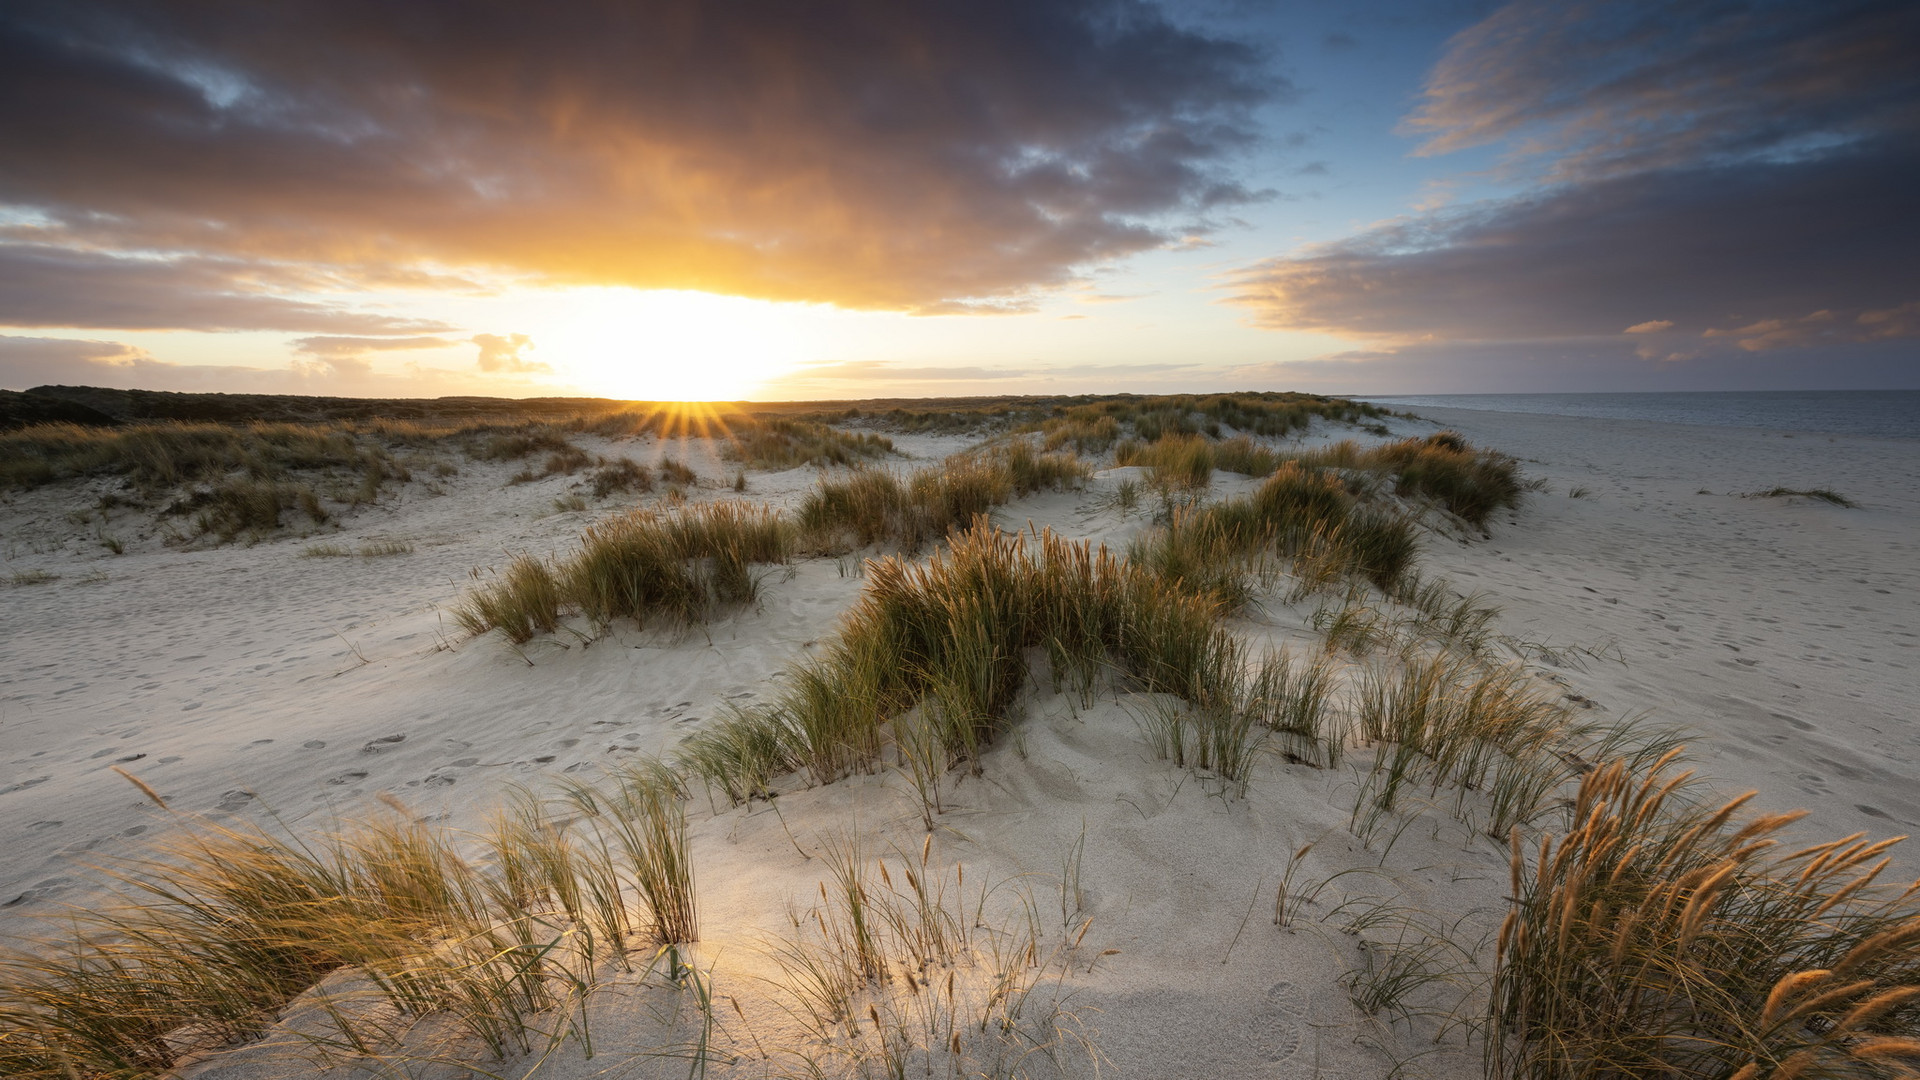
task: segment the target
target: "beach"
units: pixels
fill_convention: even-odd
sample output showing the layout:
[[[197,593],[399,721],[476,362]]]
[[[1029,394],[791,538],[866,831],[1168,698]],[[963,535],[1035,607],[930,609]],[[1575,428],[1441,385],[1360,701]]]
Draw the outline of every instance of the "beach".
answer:
[[[75,523],[105,488],[50,487],[10,496],[0,511],[11,585],[0,592],[0,735],[2,739],[0,929],[16,935],[65,904],[90,904],[99,867],[125,866],[195,817],[303,832],[382,811],[381,794],[421,822],[477,830],[515,782],[545,790],[675,746],[725,713],[776,697],[789,664],[817,653],[862,592],[860,557],[806,557],[766,574],[756,603],[690,629],[570,626],[520,645],[462,632],[451,613],[463,594],[516,553],[561,554],[616,504],[561,510],[571,476],[508,485],[512,463],[469,462],[432,490],[417,482],[323,535],[183,549],[140,534],[138,516]],[[1081,698],[1036,679],[1021,700],[1018,731],[985,753],[978,776],[954,774],[937,828],[928,832],[898,768],[813,787],[789,779],[777,801],[732,807],[695,787],[689,808],[703,938],[688,954],[724,996],[716,1071],[754,1077],[770,1070],[767,1047],[803,1038],[773,990],[767,948],[819,892],[834,845],[857,844],[867,857],[963,870],[967,885],[1002,883],[982,909],[1041,925],[1057,1041],[1043,1056],[1065,1072],[1086,1071],[1080,1038],[1098,1046],[1105,1076],[1290,1075],[1382,1077],[1415,1055],[1432,1076],[1480,1076],[1480,1048],[1424,1019],[1468,991],[1470,979],[1435,979],[1403,1004],[1408,1020],[1364,1016],[1343,977],[1366,962],[1368,928],[1449,927],[1467,961],[1485,958],[1505,907],[1508,846],[1433,812],[1356,835],[1357,768],[1263,759],[1243,796],[1156,758],[1141,732],[1147,694]],[[1757,809],[1811,811],[1795,835],[1904,834],[1920,825],[1920,743],[1912,729],[1920,607],[1920,441],[1426,408],[1388,424],[1395,437],[1456,430],[1475,446],[1510,453],[1539,488],[1477,530],[1455,520],[1423,533],[1419,570],[1500,609],[1492,624],[1536,677],[1595,725],[1642,722],[1686,730],[1690,761],[1723,796],[1757,789]],[[1124,548],[1152,519],[1115,498],[1142,470],[1102,467],[1081,489],[1031,494],[997,510],[998,525]],[[583,438],[588,452],[686,461],[702,479],[689,500],[744,498],[790,509],[817,481],[816,469],[748,473],[744,495],[709,442]],[[596,1003],[602,1042],[593,1060],[570,1049],[541,1062],[541,1076],[588,1077],[685,1029],[685,1014],[661,1020],[652,989]],[[1267,593],[1227,625],[1251,645],[1312,652],[1317,604]],[[313,1072],[273,1041],[199,1063],[193,1075],[240,1080]],[[1294,862],[1329,885],[1278,927],[1276,892]],[[960,435],[895,435],[912,464],[934,463],[971,441]],[[618,1075],[679,1075],[684,1059],[639,1056]],[[1369,435],[1319,422],[1297,449]],[[1755,492],[1830,489],[1858,505]],[[1220,472],[1215,495],[1250,491],[1256,481]],[[125,529],[122,555],[102,547],[101,530]],[[423,1063],[418,1076],[467,1075],[459,1066]],[[114,771],[149,784],[165,809]],[[1906,852],[1895,876],[1920,869]]]

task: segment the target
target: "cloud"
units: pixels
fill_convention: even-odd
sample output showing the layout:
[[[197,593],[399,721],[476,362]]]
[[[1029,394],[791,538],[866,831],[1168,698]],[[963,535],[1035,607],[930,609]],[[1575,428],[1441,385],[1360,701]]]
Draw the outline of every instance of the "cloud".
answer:
[[[1561,347],[1626,364],[1691,362],[1705,354],[1848,349],[1873,341],[1920,336],[1915,250],[1920,250],[1920,218],[1911,209],[1920,185],[1920,67],[1920,9],[1909,4],[1673,5],[1513,3],[1456,37],[1429,79],[1426,102],[1409,122],[1432,154],[1501,141],[1514,160],[1539,164],[1535,181],[1511,198],[1425,208],[1337,241],[1260,262],[1229,277],[1230,300],[1247,308],[1257,325],[1370,339],[1438,362],[1463,363],[1445,343],[1509,344],[1541,356]]]
[[[317,357],[357,357],[369,352],[441,348],[456,345],[458,341],[432,336],[419,336],[392,338],[356,336],[311,336],[295,340],[294,345],[295,351]]]
[[[67,383],[97,383],[138,371],[153,364],[151,356],[142,349],[113,341],[28,337],[0,335],[0,389],[23,390],[36,385]]]
[[[273,368],[233,365],[180,364],[157,358],[140,348],[113,341],[0,335],[0,389],[20,390],[47,384],[89,385],[160,390],[385,397],[421,397],[481,393],[553,393],[554,386],[515,379],[509,374],[478,376],[456,371],[415,367],[396,373],[377,372],[358,355],[305,356],[286,366]]]
[[[861,307],[942,310],[942,304],[1008,298],[1070,279],[1082,267],[1171,243],[1201,225],[1210,211],[1255,199],[1227,170],[1253,139],[1252,110],[1295,93],[1254,48],[1184,28],[1136,0],[842,3],[562,0],[536,6],[420,0],[403,13],[374,2],[149,4],[140,0],[20,0],[0,17],[0,203],[33,210],[61,244],[295,261],[351,275],[360,267],[487,267],[560,282],[694,289]]]
[[[1406,122],[1406,131],[1427,137],[1420,153],[1437,154],[1504,142],[1515,159],[1544,159],[1555,176],[1585,178],[1696,164],[1793,161],[1912,126],[1920,72],[1912,60],[1920,43],[1920,7],[1882,0],[1833,0],[1816,4],[1708,2],[1678,5],[1658,0],[1525,0],[1507,5],[1455,37],[1427,79],[1423,104]]]
[[[244,260],[197,257],[132,257],[39,244],[0,244],[0,326],[28,328],[78,327],[115,330],[181,329],[213,331],[279,330],[328,332],[338,334],[395,334],[449,329],[442,323],[359,311],[345,306],[275,295],[285,284],[282,267]]]
[[[991,388],[981,384],[1019,381],[1025,393],[1110,393],[1121,379],[1129,389],[1148,389],[1192,375],[1205,377],[1215,373],[1190,363],[1142,363],[997,366],[981,365],[912,365],[876,360],[859,360],[810,365],[768,381],[762,388],[763,393],[794,398],[817,397],[850,398],[865,396],[887,397],[906,392],[918,395],[977,395]],[[1192,384],[1159,386],[1164,390],[1192,390]]]
[[[477,367],[481,371],[490,373],[501,372],[542,372],[551,370],[548,365],[528,359],[522,354],[535,347],[529,335],[519,333],[501,336],[482,332],[469,340],[478,347]]]
[[[1920,301],[1911,301],[1893,308],[1863,311],[1855,317],[1855,321],[1868,340],[1879,340],[1920,337]]]
[[[1233,301],[1249,307],[1259,325],[1398,339],[1509,340],[1620,334],[1622,327],[1644,327],[1648,310],[1662,311],[1675,330],[1697,336],[1730,320],[1796,319],[1819,309],[1848,314],[1895,308],[1915,299],[1914,251],[1920,250],[1920,218],[1911,212],[1911,191],[1920,190],[1920,155],[1892,146],[1874,146],[1847,155],[1766,167],[1739,166],[1667,171],[1554,187],[1536,195],[1415,215],[1337,242],[1255,265],[1235,277]]]
[[[808,365],[782,377],[781,381],[802,382],[816,380],[857,380],[879,382],[923,382],[980,381],[1018,378],[1030,374],[1026,369],[973,366],[899,365],[886,361],[845,361],[836,363]]]

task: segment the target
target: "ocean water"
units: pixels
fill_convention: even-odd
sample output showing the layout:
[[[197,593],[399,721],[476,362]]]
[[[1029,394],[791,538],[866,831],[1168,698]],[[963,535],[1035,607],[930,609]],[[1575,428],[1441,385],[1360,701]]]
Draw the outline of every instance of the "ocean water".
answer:
[[[1920,390],[1886,391],[1770,391],[1362,396],[1358,399],[1416,412],[1421,406],[1719,426],[1731,426],[1920,440]]]

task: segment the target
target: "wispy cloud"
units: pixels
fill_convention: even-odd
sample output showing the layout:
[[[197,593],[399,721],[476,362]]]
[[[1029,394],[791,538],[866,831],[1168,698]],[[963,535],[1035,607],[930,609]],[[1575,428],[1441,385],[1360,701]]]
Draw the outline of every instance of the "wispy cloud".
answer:
[[[0,335],[0,388],[19,390],[45,384],[77,384],[162,390],[407,397],[470,393],[507,394],[552,393],[554,388],[509,372],[490,374],[407,365],[399,371],[377,371],[358,352],[305,353],[281,367],[176,363],[158,358],[143,349],[121,342],[106,340]]]
[[[0,243],[0,326],[27,328],[79,327],[113,330],[183,329],[213,331],[273,330],[343,335],[408,335],[452,329],[444,323],[359,310],[349,304],[286,296],[285,268],[270,263],[228,258],[131,256],[45,245]]]

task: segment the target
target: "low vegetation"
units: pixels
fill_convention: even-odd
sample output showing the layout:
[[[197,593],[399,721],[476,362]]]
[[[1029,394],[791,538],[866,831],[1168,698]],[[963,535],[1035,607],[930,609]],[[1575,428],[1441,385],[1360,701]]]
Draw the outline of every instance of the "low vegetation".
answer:
[[[1780,841],[1798,814],[1747,815],[1748,796],[1719,803],[1679,768],[1678,736],[1632,725],[1590,726],[1494,632],[1491,605],[1416,572],[1419,523],[1441,513],[1482,529],[1526,491],[1513,460],[1471,447],[1454,434],[1294,453],[1265,443],[1324,420],[1377,422],[1382,410],[1299,395],[1228,395],[819,414],[736,427],[733,458],[745,469],[835,464],[790,516],[742,502],[683,502],[598,523],[562,558],[517,557],[461,601],[460,624],[522,643],[575,617],[684,626],[756,597],[762,574],[807,550],[898,549],[864,564],[864,589],[832,639],[785,673],[771,702],[724,712],[681,743],[671,764],[644,760],[595,785],[564,780],[552,801],[518,791],[474,844],[400,814],[307,840],[200,825],[151,862],[123,869],[128,905],[86,913],[59,947],[0,963],[0,1073],[40,1080],[157,1077],[202,1051],[259,1036],[297,998],[308,1021],[275,1030],[329,1061],[378,1057],[428,1017],[504,1058],[590,1040],[586,1002],[610,961],[683,996],[705,1027],[687,1055],[700,1073],[715,1021],[712,987],[673,947],[700,936],[683,804],[692,778],[729,805],[773,798],[784,776],[820,785],[892,764],[914,789],[927,836],[917,853],[872,860],[848,839],[821,843],[819,900],[769,947],[773,989],[804,1042],[757,1049],[762,1062],[795,1075],[1022,1075],[1023,1063],[1086,1046],[1058,991],[1087,927],[1062,875],[1062,935],[1043,936],[1034,905],[932,860],[945,780],[1014,730],[1036,679],[1086,704],[1105,692],[1122,696],[1154,754],[1237,797],[1264,760],[1354,769],[1351,833],[1382,859],[1412,818],[1436,806],[1512,851],[1506,914],[1487,970],[1439,924],[1378,905],[1346,926],[1350,934],[1398,918],[1399,938],[1367,948],[1342,983],[1357,1010],[1390,1023],[1416,1015],[1408,996],[1442,978],[1468,987],[1446,1019],[1484,1047],[1487,1074],[1519,1080],[1783,1080],[1914,1076],[1920,1045],[1920,888],[1881,887],[1893,842],[1851,837],[1788,851]],[[1094,454],[1153,469],[1164,513],[1124,555],[1042,531],[997,532],[986,515],[1014,497],[1081,484]],[[698,481],[684,464],[587,459],[566,434],[692,433],[696,417],[655,410],[464,429],[474,455],[586,475],[596,497]],[[293,466],[255,476],[234,464],[197,474],[201,529],[227,538],[279,528],[284,514],[327,509]],[[1291,601],[1318,596],[1315,648],[1251,651],[1222,620],[1285,576]],[[827,422],[925,430],[1012,430],[938,468],[903,474],[866,466],[891,444]],[[1296,926],[1326,886],[1299,876],[1310,842],[1281,857],[1273,921]],[[1206,501],[1216,469],[1264,479],[1248,495]],[[394,543],[361,547],[364,557],[410,551]],[[310,557],[351,555],[342,545],[311,545]],[[385,428],[393,447],[425,435]]]
[[[1044,1062],[1051,1076],[1066,1062],[1093,1058],[1077,1017],[1066,1011],[1058,986],[1070,969],[1079,940],[1047,941],[1039,928],[1031,895],[990,907],[998,888],[986,881],[967,887],[964,866],[949,870],[931,862],[931,835],[917,854],[868,861],[850,840],[828,842],[823,858],[831,880],[821,882],[820,903],[793,918],[794,933],[773,945],[769,955],[780,973],[774,981],[784,1008],[806,1035],[805,1044],[776,1049],[785,1076],[972,1076],[1013,1078],[1037,1075],[1032,1064]]]
[[[1132,690],[1172,695],[1202,709],[1240,711],[1236,693],[1243,656],[1219,623],[1214,602],[1164,586],[1159,579],[1106,551],[1041,533],[1035,540],[995,531],[982,519],[922,565],[891,558],[868,564],[866,590],[824,656],[789,673],[787,692],[770,705],[736,713],[692,736],[682,747],[681,763],[735,803],[767,792],[774,777],[801,769],[817,784],[876,767],[883,742],[883,726],[914,713],[904,724],[925,724],[938,773],[962,765],[977,766],[981,752],[1010,724],[1010,712],[1028,678],[1026,649],[1044,649],[1055,680],[1087,696],[1113,671],[1122,673]]]
[[[151,861],[120,868],[128,902],[75,915],[75,934],[56,951],[8,954],[0,964],[0,1072],[16,1080],[93,1080],[160,1076],[206,1051],[260,1036],[282,1008],[302,994],[310,1023],[279,1031],[309,1055],[354,1061],[396,1050],[414,1024],[436,1017],[499,1058],[551,1049],[566,1037],[586,1040],[586,998],[608,961],[631,969],[633,954],[664,956],[666,948],[698,936],[693,884],[678,782],[657,765],[639,762],[598,785],[575,784],[559,808],[520,791],[480,839],[486,857],[476,861],[453,831],[415,821],[404,810],[301,841],[262,831],[193,824]],[[348,968],[358,979],[328,980]]]
[[[784,469],[807,465],[817,466],[852,465],[894,453],[894,446],[888,438],[870,433],[848,433],[823,424],[806,421],[777,419],[742,430],[727,444],[726,457],[758,469]]]
[[[904,476],[881,469],[859,470],[840,478],[823,478],[798,509],[795,522],[810,544],[824,551],[840,551],[888,542],[912,552],[1013,498],[1081,483],[1092,469],[1075,455],[1039,452],[1026,440],[1018,440],[953,458],[942,467],[923,469]]]
[[[1751,793],[1719,806],[1694,798],[1692,775],[1673,768],[1676,751],[1640,768],[1621,760],[1589,771],[1578,786],[1563,838],[1543,838],[1533,852],[1513,833],[1512,910],[1501,929],[1487,1050],[1490,1074],[1525,1080],[1560,1080],[1587,1076],[1760,1078],[1912,1076],[1920,1048],[1920,887],[1876,887],[1896,839],[1871,843],[1857,835],[1782,853],[1780,835],[1801,813],[1742,815]]]
[[[1174,511],[1164,528],[1151,532],[1134,545],[1129,558],[1165,578],[1237,606],[1250,595],[1249,581],[1273,570],[1276,557],[1305,582],[1314,584],[1341,577],[1357,577],[1390,591],[1411,568],[1418,550],[1415,524],[1400,512],[1368,504],[1352,493],[1339,472],[1289,463],[1276,471],[1252,495]]]
[[[1800,498],[1816,500],[1845,508],[1857,508],[1858,504],[1851,499],[1829,488],[1797,489],[1778,486],[1768,490],[1750,493],[1745,497],[1754,498]]]
[[[788,562],[796,545],[793,529],[783,517],[765,507],[737,501],[689,505],[677,511],[638,510],[595,526],[583,536],[578,551],[551,563],[528,555],[515,558],[493,581],[469,592],[454,612],[461,626],[476,635],[498,628],[517,644],[558,628],[563,615],[577,612],[604,626],[623,618],[643,626],[656,619],[678,626],[704,621],[723,605],[749,603],[758,595],[758,568]]]
[[[1524,492],[1517,463],[1502,453],[1474,449],[1454,432],[1440,432],[1422,439],[1408,439],[1366,447],[1348,441],[1300,456],[1297,461],[1304,468],[1329,468],[1357,474],[1378,476],[1391,482],[1395,494],[1428,500],[1477,527],[1483,527],[1496,510],[1518,506]]]

